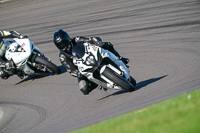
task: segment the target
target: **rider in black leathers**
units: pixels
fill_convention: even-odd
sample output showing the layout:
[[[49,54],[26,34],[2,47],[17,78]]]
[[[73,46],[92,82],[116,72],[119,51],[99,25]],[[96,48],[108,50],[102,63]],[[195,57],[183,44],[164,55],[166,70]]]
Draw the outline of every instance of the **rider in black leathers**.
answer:
[[[96,88],[98,85],[90,81],[84,76],[79,73],[77,68],[73,63],[72,54],[72,50],[73,46],[80,44],[82,44],[85,42],[87,42],[94,45],[100,46],[100,47],[110,51],[118,57],[126,64],[130,61],[128,60],[130,59],[121,57],[118,52],[114,49],[113,45],[109,42],[102,42],[101,38],[97,37],[91,37],[87,38],[82,36],[77,36],[71,39],[67,32],[61,29],[54,33],[54,37],[53,39],[54,43],[56,46],[60,51],[59,58],[60,56],[60,61],[62,64],[67,70],[71,75],[78,78],[79,87],[83,94],[85,95],[89,94],[92,90]]]
[[[6,31],[2,30],[1,32],[0,30],[0,75],[2,79],[7,79],[15,73],[12,70],[13,66],[14,68],[12,61],[9,61],[5,59],[5,56],[6,46],[7,48],[6,44],[5,44],[3,39],[10,38],[23,38],[23,36],[19,33],[15,31]]]

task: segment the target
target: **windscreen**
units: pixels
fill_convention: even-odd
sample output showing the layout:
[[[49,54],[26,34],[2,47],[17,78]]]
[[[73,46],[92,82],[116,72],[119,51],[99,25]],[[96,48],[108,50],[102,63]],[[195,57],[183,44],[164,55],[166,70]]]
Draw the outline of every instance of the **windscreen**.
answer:
[[[79,45],[75,45],[72,50],[72,54],[77,57],[80,58],[82,58],[84,56],[85,52],[85,48],[83,44],[77,44]]]

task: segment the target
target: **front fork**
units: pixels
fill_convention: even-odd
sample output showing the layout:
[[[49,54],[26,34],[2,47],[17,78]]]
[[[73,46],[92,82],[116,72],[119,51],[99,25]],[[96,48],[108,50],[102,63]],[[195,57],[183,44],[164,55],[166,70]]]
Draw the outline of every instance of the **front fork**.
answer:
[[[44,56],[44,55],[38,52],[33,51],[32,54],[29,59],[30,62],[35,62],[35,58],[38,56]]]
[[[106,68],[107,66],[109,68],[118,74],[118,75],[123,76],[124,74],[124,72],[119,70],[113,66],[109,64],[108,65],[104,65],[100,70],[100,77],[106,81],[107,82],[106,87],[107,85],[107,88],[119,90],[122,89],[120,86],[118,86],[113,82],[109,79],[107,78],[103,75],[102,74]]]
[[[44,71],[45,73],[46,69],[46,68],[39,64],[35,63],[35,58],[38,56],[43,56],[44,58],[44,54],[42,53],[40,53],[40,51],[35,52],[37,51],[33,51],[32,54],[29,59],[27,63],[38,70]]]

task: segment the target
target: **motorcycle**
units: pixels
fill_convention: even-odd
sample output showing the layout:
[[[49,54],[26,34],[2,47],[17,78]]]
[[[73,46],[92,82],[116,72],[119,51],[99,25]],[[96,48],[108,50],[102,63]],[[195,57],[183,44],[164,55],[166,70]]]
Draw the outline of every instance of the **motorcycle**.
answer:
[[[12,61],[14,65],[14,67],[12,70],[21,78],[23,78],[25,76],[34,76],[39,75],[43,73],[51,73],[58,74],[60,73],[60,69],[53,63],[47,58],[45,57],[43,52],[37,47],[35,46],[33,42],[28,39],[30,38],[17,39],[19,38],[14,38],[12,39],[8,39],[4,40],[5,45],[7,48],[6,47],[5,57],[8,61]]]
[[[111,89],[120,90],[118,89],[123,89],[129,92],[134,91],[135,89],[136,84],[136,80],[129,74],[129,70],[125,64],[116,56],[112,53],[100,47],[86,42],[86,43],[75,45],[72,50],[73,59],[73,63],[77,66],[80,73],[81,74],[86,77],[92,82],[98,85],[99,85],[100,88],[104,88],[104,90]]]

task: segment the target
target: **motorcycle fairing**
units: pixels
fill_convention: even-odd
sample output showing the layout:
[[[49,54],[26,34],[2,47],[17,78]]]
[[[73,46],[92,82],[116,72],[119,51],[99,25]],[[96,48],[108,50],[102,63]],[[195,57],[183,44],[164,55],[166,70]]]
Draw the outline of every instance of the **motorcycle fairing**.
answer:
[[[37,51],[39,53],[43,55],[43,53],[36,47],[35,47],[34,43],[27,38],[23,39],[14,38],[12,39],[6,40],[4,41],[7,47],[7,49],[5,55],[6,59],[8,60],[12,60],[15,64],[18,69],[23,68],[27,68],[22,66],[27,63],[27,62],[29,58],[33,51]]]
[[[82,52],[81,56],[82,54],[81,58],[79,57],[76,57],[73,59],[73,63],[77,66],[80,73],[85,76],[90,80],[95,82],[103,86],[106,86],[104,85],[96,79],[94,77],[93,73],[96,68],[94,67],[98,67],[103,59],[108,58],[118,66],[120,67],[116,68],[121,70],[119,71],[123,71],[123,73],[126,79],[128,79],[130,78],[129,74],[129,70],[128,69],[122,61],[112,53],[107,50],[101,48],[97,46],[89,44],[90,43],[85,43],[81,45],[83,46],[76,46],[80,48],[81,52],[79,51],[77,53],[79,52],[79,55],[80,57],[80,52],[81,54]],[[88,59],[92,60],[94,61],[89,62]],[[77,50],[72,51],[76,53],[76,51]],[[86,53],[83,54],[83,52],[84,52]],[[107,67],[109,67],[108,65]],[[91,58],[92,57],[94,58]],[[91,63],[92,62],[94,63]]]

